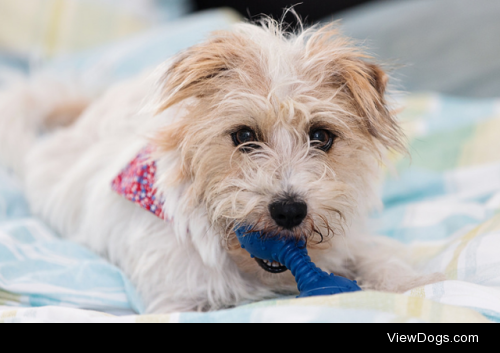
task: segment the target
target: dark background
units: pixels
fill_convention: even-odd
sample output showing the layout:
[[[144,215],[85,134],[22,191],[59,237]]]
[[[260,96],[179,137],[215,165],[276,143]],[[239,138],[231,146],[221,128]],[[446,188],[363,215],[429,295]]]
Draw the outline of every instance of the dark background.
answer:
[[[336,12],[368,2],[376,0],[298,0],[294,1],[284,0],[196,0],[197,10],[201,10],[218,7],[230,7],[236,10],[241,14],[250,19],[256,20],[262,14],[269,15],[276,19],[280,19],[284,13],[283,9],[295,5],[296,12],[308,23],[312,23]],[[287,23],[294,22],[293,16],[286,17]]]

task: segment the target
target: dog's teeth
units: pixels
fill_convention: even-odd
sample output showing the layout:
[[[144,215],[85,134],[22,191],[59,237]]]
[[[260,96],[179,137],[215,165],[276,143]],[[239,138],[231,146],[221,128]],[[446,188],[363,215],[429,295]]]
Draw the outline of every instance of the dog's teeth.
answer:
[[[283,267],[284,266],[280,263],[275,261],[263,260],[261,261],[266,265],[270,267],[277,268]]]

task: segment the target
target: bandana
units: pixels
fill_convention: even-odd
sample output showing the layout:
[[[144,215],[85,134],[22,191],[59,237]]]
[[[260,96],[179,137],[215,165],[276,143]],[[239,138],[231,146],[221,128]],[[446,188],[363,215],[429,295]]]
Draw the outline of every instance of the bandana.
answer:
[[[159,199],[156,195],[157,191],[154,187],[156,173],[157,167],[156,162],[151,160],[150,157],[153,149],[150,145],[142,150],[112,182],[112,189],[119,194],[131,201],[161,218],[164,219],[163,208],[164,201]]]

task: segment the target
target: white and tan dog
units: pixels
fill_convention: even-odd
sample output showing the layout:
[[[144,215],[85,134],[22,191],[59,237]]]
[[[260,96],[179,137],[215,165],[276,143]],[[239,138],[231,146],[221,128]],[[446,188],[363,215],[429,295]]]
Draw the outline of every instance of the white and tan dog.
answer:
[[[402,258],[405,254],[398,244],[365,233],[364,222],[367,211],[381,203],[376,194],[380,166],[388,149],[403,150],[401,132],[384,99],[387,77],[379,67],[364,61],[368,58],[331,26],[309,29],[293,35],[282,31],[279,25],[269,20],[260,25],[240,24],[230,31],[216,33],[206,42],[191,48],[170,61],[153,75],[121,84],[87,106],[79,91],[47,79],[37,80],[2,93],[0,103],[0,152],[2,161],[18,171],[23,178],[32,210],[63,236],[86,245],[123,269],[137,287],[150,312],[212,310],[297,291],[294,278],[279,265],[254,261],[237,243],[232,227],[239,223],[250,224],[256,230],[293,237],[307,236],[309,252],[316,264],[323,269],[359,281],[363,288],[399,292],[442,279],[441,275],[418,275]],[[163,199],[166,222],[114,192],[110,183],[146,145],[154,145],[157,170],[155,187]],[[77,115],[78,121],[38,138],[40,129],[59,122],[68,122]]]

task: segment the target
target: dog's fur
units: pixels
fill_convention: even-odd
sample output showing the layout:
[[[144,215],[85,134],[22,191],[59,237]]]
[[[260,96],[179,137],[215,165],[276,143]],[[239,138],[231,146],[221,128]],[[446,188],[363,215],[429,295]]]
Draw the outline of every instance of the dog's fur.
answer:
[[[168,62],[153,75],[121,84],[93,103],[80,115],[85,98],[67,87],[44,79],[2,93],[0,104],[0,151],[2,159],[23,176],[32,210],[63,236],[80,242],[106,257],[123,269],[136,285],[150,312],[213,310],[283,294],[297,293],[296,284],[290,273],[275,275],[263,271],[237,243],[233,230],[236,223],[251,224],[255,229],[291,237],[306,236],[311,257],[322,269],[360,281],[364,288],[400,292],[441,279],[440,275],[419,275],[403,260],[404,248],[388,240],[366,234],[364,223],[367,211],[380,205],[376,190],[379,183],[379,170],[387,150],[403,151],[402,134],[384,96],[388,78],[379,66],[365,62],[369,58],[331,26],[306,30],[296,34],[287,33],[271,20],[260,25],[240,24],[230,31],[216,33],[206,42],[191,48]],[[158,169],[157,189],[166,198],[165,211],[171,221],[165,222],[112,191],[110,182],[146,144],[155,144]],[[301,225],[292,230],[281,229],[269,215],[269,205],[284,198],[293,198],[307,203],[308,215]],[[230,134],[242,126],[250,127],[259,134],[258,149],[245,153],[234,145]],[[337,136],[332,149],[326,153],[311,145],[309,134],[313,126],[327,129]],[[79,115],[79,119],[72,125],[37,138],[40,127],[68,121]]]

